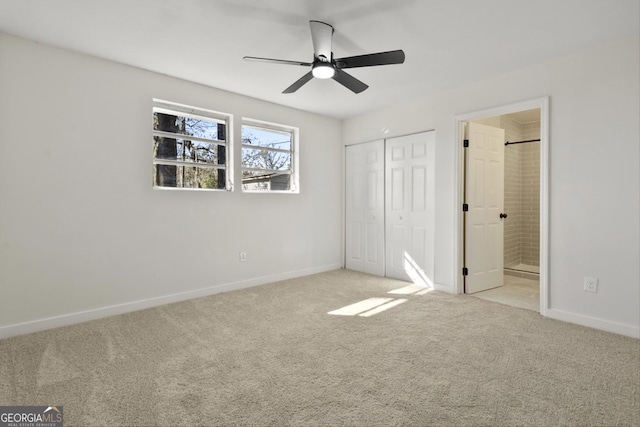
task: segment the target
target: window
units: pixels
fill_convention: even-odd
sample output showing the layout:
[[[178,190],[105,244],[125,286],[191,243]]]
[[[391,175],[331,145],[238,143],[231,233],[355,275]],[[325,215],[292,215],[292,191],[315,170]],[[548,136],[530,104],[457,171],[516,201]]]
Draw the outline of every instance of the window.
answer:
[[[298,168],[297,149],[298,129],[291,127],[252,120],[244,119],[242,129],[242,190],[246,192],[283,192],[298,193]]]
[[[230,116],[215,112],[154,99],[153,116],[153,188],[167,188],[217,190],[232,190],[231,152],[227,130],[230,122]]]

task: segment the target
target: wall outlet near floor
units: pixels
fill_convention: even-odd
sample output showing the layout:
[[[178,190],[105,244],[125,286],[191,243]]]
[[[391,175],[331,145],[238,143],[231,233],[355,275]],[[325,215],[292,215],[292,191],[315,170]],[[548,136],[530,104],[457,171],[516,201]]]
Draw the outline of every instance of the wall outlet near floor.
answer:
[[[597,293],[598,282],[598,278],[586,277],[585,275],[584,280],[584,290],[588,292]]]
[[[246,262],[247,260],[247,253],[244,251],[240,251],[239,254],[239,258],[240,262]]]

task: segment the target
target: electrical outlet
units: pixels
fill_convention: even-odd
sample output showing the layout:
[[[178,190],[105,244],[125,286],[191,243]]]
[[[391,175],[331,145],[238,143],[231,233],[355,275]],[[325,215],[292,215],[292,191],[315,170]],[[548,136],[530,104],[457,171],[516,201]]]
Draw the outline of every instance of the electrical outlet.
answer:
[[[240,262],[246,262],[247,260],[247,253],[245,251],[241,251],[240,253],[239,251],[239,258]]]
[[[588,277],[584,277],[584,290],[588,292],[597,293],[598,282],[597,278]]]

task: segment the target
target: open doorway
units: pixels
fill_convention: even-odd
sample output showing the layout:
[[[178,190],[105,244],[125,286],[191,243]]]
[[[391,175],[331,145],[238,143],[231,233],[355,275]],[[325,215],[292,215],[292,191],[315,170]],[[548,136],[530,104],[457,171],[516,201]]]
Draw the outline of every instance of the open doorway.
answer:
[[[485,287],[474,289],[465,282],[465,292],[481,298],[539,312],[539,240],[540,132],[540,108],[469,121],[468,137],[470,141],[465,162],[465,199],[467,203],[475,199],[470,193],[477,191],[478,187],[474,181],[477,177],[469,173],[476,169],[468,152],[476,152],[481,135],[497,135],[495,167],[500,169],[491,180],[486,180],[484,190],[487,196],[495,195],[495,211],[486,216],[495,218],[485,230],[496,228],[496,237],[480,243],[469,226],[465,224],[465,256],[467,267],[476,264],[473,259],[491,254],[501,258],[491,264],[496,267],[498,279],[487,278]],[[466,282],[485,271],[471,271],[471,276],[464,276]],[[467,219],[474,214],[474,207],[472,203],[465,215]],[[490,197],[482,197],[489,202]],[[473,251],[477,244],[480,248]],[[486,247],[492,245],[499,247]]]
[[[456,117],[459,144],[459,193],[460,209],[457,245],[461,270],[457,288],[459,293],[468,293],[478,297],[545,313],[548,306],[547,259],[548,221],[547,207],[548,133],[548,102],[547,98]]]

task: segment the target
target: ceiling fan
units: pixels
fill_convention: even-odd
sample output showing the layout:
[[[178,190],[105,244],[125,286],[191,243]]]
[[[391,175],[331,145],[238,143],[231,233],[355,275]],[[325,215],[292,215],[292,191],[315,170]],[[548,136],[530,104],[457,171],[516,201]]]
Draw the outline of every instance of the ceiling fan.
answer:
[[[343,69],[404,63],[405,55],[402,50],[389,51],[334,59],[331,45],[334,28],[328,24],[320,21],[310,20],[310,26],[314,52],[313,62],[305,62],[247,56],[242,59],[247,60],[310,67],[312,69],[282,92],[286,94],[295,92],[313,78],[327,79],[331,78],[357,94],[367,89],[367,85],[344,71]]]

